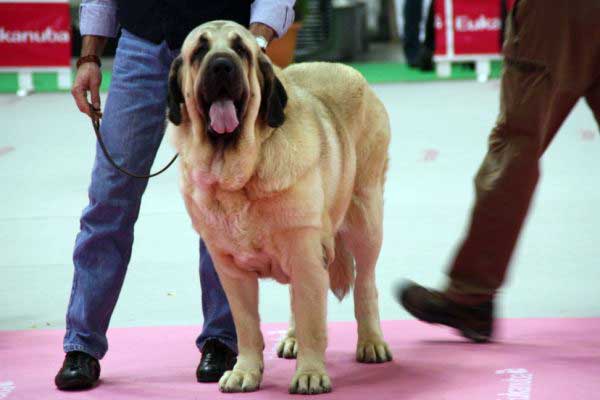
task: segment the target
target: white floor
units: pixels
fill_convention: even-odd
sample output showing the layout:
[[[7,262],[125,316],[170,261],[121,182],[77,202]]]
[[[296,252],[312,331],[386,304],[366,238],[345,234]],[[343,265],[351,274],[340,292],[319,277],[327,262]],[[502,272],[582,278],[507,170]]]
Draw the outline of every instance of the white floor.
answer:
[[[81,209],[85,206],[95,140],[88,119],[77,112],[69,94],[41,94],[23,98],[1,95],[0,103],[0,329],[63,328],[73,269],[71,255]],[[407,319],[407,315],[395,302],[391,293],[395,282],[407,277],[432,286],[443,283],[444,269],[463,232],[472,200],[472,178],[484,154],[488,135],[498,108],[498,82],[480,84],[473,82],[380,85],[375,88],[387,106],[392,120],[393,137],[386,195],[385,240],[378,267],[382,319]],[[502,299],[501,315],[511,317],[562,316],[600,316],[600,227],[600,141],[597,124],[584,103],[578,104],[545,157],[542,182],[512,270],[512,279]],[[144,198],[130,270],[111,326],[194,324],[201,323],[200,295],[197,274],[198,253],[197,240],[185,211],[176,184],[177,167],[152,181]],[[263,282],[261,296],[264,321],[287,321],[287,289],[272,282]],[[354,317],[350,298],[340,305],[331,297],[330,320],[349,320]],[[166,161],[173,151],[165,141],[156,165]]]

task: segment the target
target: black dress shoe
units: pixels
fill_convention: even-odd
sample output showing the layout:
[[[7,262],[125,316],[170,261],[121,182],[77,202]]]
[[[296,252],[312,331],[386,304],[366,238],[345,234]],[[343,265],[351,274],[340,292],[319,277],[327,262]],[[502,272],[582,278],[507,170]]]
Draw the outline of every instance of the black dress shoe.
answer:
[[[67,353],[62,366],[55,378],[55,383],[58,389],[63,390],[78,390],[91,388],[97,383],[100,375],[100,365],[98,360],[87,353],[77,351],[73,351]]]
[[[422,71],[427,72],[434,71],[435,67],[433,60],[433,51],[424,47],[422,47],[419,53],[418,58],[418,62],[417,60],[418,68]]]
[[[441,292],[429,289],[413,283],[409,283],[397,291],[397,298],[407,311],[420,320],[429,323],[445,325],[456,329],[466,338],[477,343],[484,343],[489,341],[493,333],[493,324],[494,320],[493,313],[493,299],[476,305],[466,305],[457,303],[449,299]]]
[[[218,382],[224,373],[229,370],[233,369],[236,362],[236,354],[224,344],[215,339],[209,339],[204,345],[202,352],[202,356],[196,372],[197,381],[200,382],[207,383]]]

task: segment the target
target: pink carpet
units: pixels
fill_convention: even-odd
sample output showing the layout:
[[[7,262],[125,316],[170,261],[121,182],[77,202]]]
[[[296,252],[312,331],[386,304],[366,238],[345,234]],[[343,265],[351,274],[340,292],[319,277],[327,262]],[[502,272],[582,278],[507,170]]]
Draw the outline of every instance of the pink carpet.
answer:
[[[328,367],[334,386],[334,393],[318,397],[350,400],[401,399],[438,400],[590,400],[600,398],[600,318],[592,319],[526,319],[504,320],[499,323],[499,342],[487,345],[470,344],[451,334],[448,329],[426,325],[415,321],[386,321],[383,329],[396,359],[391,363],[378,365],[362,365],[354,362],[355,327],[353,323],[331,323],[329,329]],[[94,390],[76,393],[64,393],[54,389],[53,378],[62,361],[61,341],[63,332],[55,330],[11,331],[0,332],[0,399],[14,400],[55,399],[150,400],[178,399],[279,399],[288,397],[287,386],[292,376],[294,362],[276,359],[274,348],[285,324],[266,324],[263,330],[267,341],[265,373],[261,392],[246,394],[220,394],[216,385],[195,383],[194,373],[199,357],[194,345],[197,327],[161,327],[112,329],[109,333],[111,349],[102,363],[102,384]]]

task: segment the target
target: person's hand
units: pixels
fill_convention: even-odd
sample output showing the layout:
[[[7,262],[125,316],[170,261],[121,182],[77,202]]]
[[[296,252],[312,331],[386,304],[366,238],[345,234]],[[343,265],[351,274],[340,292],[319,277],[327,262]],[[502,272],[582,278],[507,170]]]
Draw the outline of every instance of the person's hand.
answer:
[[[91,103],[96,111],[100,111],[101,104],[99,92],[102,79],[101,69],[98,65],[92,62],[88,62],[81,65],[77,71],[76,77],[71,92],[77,106],[81,112],[91,117],[93,112],[90,108],[90,101],[88,101],[88,91],[91,95]]]
[[[100,112],[101,105],[99,92],[102,79],[101,70],[99,65],[93,62],[85,62],[79,66],[71,92],[77,106],[81,112],[91,117],[93,112],[90,108],[90,101],[96,112]],[[99,57],[101,56],[107,41],[106,37],[91,35],[84,35],[82,39],[82,49],[81,56],[95,55]],[[91,99],[88,102],[88,91],[91,95]]]
[[[250,26],[250,31],[253,35],[257,37],[260,36],[264,37],[268,42],[270,42],[276,37],[276,33],[270,26],[260,23],[252,23]]]

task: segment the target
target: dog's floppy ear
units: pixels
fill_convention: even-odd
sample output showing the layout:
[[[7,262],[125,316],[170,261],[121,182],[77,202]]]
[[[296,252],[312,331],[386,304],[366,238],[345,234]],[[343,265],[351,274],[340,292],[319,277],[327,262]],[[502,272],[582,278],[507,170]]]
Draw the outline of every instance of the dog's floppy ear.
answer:
[[[288,98],[285,88],[275,74],[270,61],[262,54],[259,56],[258,63],[263,79],[261,98],[260,113],[262,117],[270,127],[276,128],[284,124],[285,118],[284,109],[286,106]]]
[[[181,56],[177,56],[172,63],[169,75],[168,84],[168,96],[167,100],[168,112],[168,118],[173,124],[178,125],[180,124],[182,119],[181,108],[181,103],[185,103],[179,81],[179,71],[183,63]]]

